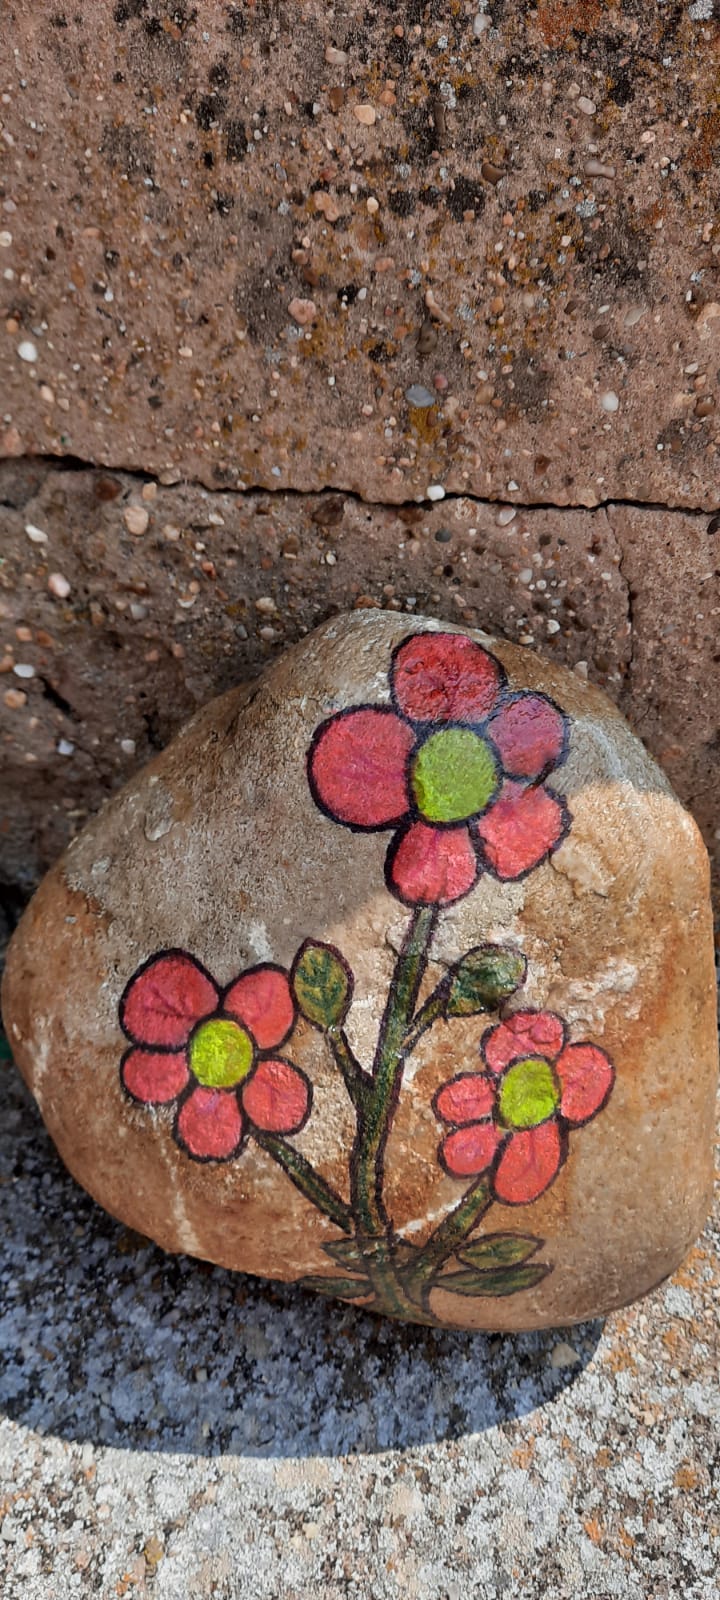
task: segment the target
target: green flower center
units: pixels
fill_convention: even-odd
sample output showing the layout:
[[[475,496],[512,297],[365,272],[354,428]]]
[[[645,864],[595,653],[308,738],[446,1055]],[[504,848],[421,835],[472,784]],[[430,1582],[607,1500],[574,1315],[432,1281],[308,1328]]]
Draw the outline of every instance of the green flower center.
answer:
[[[500,1118],[506,1126],[516,1129],[533,1128],[548,1119],[558,1107],[560,1100],[560,1092],[555,1074],[547,1061],[537,1058],[525,1058],[511,1065],[501,1081],[498,1103]]]
[[[240,1026],[231,1020],[215,1019],[201,1025],[191,1040],[189,1052],[189,1062],[191,1070],[202,1085],[213,1088],[229,1088],[237,1084],[247,1077],[253,1065],[253,1044],[249,1034]]]
[[[462,821],[483,812],[500,784],[496,758],[489,744],[471,729],[451,727],[432,734],[421,746],[414,759],[411,778],[413,796],[423,817],[433,823],[449,823]]]

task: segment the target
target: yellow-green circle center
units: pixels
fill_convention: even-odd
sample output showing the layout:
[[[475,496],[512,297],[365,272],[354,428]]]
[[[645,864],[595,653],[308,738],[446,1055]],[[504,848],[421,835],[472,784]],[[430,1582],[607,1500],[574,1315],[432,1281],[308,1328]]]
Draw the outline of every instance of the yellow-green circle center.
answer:
[[[203,1086],[215,1088],[230,1088],[246,1078],[253,1065],[253,1044],[247,1032],[237,1024],[229,1020],[215,1019],[201,1025],[193,1037],[190,1046],[189,1056],[191,1071]]]
[[[525,1058],[511,1065],[503,1077],[500,1088],[498,1106],[501,1119],[506,1126],[516,1129],[526,1129],[534,1127],[548,1119],[557,1108],[560,1100],[560,1092],[553,1069],[547,1061],[539,1058]]]
[[[420,813],[430,822],[439,823],[459,822],[479,814],[485,809],[497,790],[499,778],[496,758],[490,745],[470,728],[447,728],[431,735],[421,746],[414,759],[411,778],[413,794]]]

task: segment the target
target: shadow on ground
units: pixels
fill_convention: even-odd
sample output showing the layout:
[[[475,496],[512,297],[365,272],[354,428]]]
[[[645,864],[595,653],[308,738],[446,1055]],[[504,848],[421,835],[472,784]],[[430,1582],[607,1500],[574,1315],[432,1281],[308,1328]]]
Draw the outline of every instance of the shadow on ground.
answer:
[[[329,1456],[403,1448],[479,1432],[548,1403],[580,1373],[595,1351],[603,1326],[597,1321],[574,1328],[568,1336],[578,1358],[576,1365],[553,1367],[551,1356],[562,1338],[557,1332],[505,1337],[399,1327],[287,1286],[271,1285],[186,1258],[167,1256],[105,1215],[74,1183],[59,1161],[30,1099],[11,1066],[1,1067],[0,1081],[0,1413],[41,1433],[125,1449],[266,1457]]]

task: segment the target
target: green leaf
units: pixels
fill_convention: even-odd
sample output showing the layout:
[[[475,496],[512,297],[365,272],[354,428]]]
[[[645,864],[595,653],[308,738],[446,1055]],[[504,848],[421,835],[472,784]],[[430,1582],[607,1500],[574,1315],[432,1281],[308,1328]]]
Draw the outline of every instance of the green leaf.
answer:
[[[505,1296],[535,1286],[552,1270],[550,1265],[545,1263],[532,1263],[494,1271],[483,1271],[469,1270],[450,1273],[435,1280],[432,1288],[466,1296],[487,1297]]]
[[[525,978],[528,963],[522,953],[508,946],[487,944],[473,948],[451,969],[447,981],[446,1017],[466,1016],[495,1010],[522,985]]]
[[[371,1292],[371,1286],[367,1280],[354,1277],[329,1277],[308,1275],[299,1280],[300,1286],[324,1295],[345,1299],[354,1299],[368,1296]]]
[[[539,1238],[509,1233],[497,1233],[485,1236],[458,1249],[456,1253],[460,1261],[479,1270],[486,1270],[501,1266],[505,1266],[526,1261],[541,1248],[543,1241]]]
[[[295,999],[302,1016],[322,1030],[340,1027],[345,1019],[351,1002],[353,985],[352,973],[340,953],[332,946],[308,940],[299,950],[292,968],[291,979]]]

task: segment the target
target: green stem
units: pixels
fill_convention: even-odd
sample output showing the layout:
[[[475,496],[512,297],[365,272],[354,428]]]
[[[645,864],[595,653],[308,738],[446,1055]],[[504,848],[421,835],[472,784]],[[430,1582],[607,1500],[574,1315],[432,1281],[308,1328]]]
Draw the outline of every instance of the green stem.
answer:
[[[486,1177],[482,1175],[468,1190],[456,1206],[445,1218],[430,1236],[404,1276],[405,1286],[411,1298],[427,1308],[427,1298],[432,1288],[440,1286],[432,1281],[440,1267],[450,1257],[465,1240],[492,1204],[490,1185]]]
[[[406,1033],[403,1040],[403,1055],[406,1057],[411,1054],[424,1034],[436,1021],[444,1018],[447,999],[447,983],[444,979],[441,984],[434,990],[417,1013]]]
[[[415,908],[398,958],[381,1024],[374,1064],[372,1086],[359,1117],[357,1138],[351,1162],[352,1180],[352,1204],[359,1231],[364,1237],[379,1237],[387,1232],[388,1220],[382,1197],[383,1158],[399,1092],[404,1062],[404,1044],[425,970],[437,916],[437,909],[433,906]]]
[[[341,1073],[349,1095],[355,1107],[360,1107],[365,1101],[372,1086],[372,1080],[359,1063],[353,1052],[343,1029],[329,1029],[326,1035],[336,1063]]]
[[[344,1232],[352,1234],[354,1230],[353,1218],[350,1208],[314,1168],[310,1162],[280,1136],[254,1130],[253,1136],[257,1144],[277,1162],[300,1191],[315,1207],[323,1212]]]

